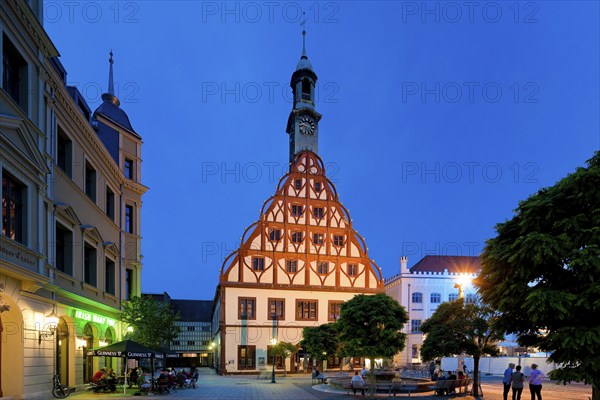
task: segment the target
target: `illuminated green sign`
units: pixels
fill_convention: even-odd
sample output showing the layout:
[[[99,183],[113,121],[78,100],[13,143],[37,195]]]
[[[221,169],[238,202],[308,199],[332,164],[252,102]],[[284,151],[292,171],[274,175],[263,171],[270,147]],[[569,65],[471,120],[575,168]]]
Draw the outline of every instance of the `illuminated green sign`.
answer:
[[[89,312],[83,310],[75,309],[75,318],[93,322],[104,325],[107,325],[112,327],[116,324],[116,320],[103,316]]]

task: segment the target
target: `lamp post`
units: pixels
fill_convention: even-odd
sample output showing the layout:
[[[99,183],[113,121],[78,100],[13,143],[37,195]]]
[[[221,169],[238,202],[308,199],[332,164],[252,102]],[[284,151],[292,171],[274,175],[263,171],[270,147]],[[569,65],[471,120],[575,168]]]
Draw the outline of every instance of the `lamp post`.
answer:
[[[271,341],[271,345],[272,345],[271,349],[272,353],[272,364],[273,362],[272,371],[272,376],[271,383],[276,383],[275,376],[275,363],[276,359],[275,354],[275,347],[277,343],[277,339],[276,338],[272,338]]]

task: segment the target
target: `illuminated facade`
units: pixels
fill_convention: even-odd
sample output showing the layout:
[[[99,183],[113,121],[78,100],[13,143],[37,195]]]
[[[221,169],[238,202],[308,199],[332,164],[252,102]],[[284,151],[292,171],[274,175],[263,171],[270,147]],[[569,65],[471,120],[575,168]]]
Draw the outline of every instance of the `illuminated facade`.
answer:
[[[42,27],[42,1],[0,1],[0,46],[4,55],[0,70],[2,85],[0,92],[0,168],[3,180],[2,191],[3,216],[0,243],[0,395],[16,398],[48,397],[52,386],[52,375],[58,373],[63,383],[72,386],[82,385],[105,362],[116,368],[116,360],[107,358],[84,358],[85,350],[120,340],[123,334],[119,318],[121,301],[140,293],[140,212],[142,194],[148,189],[141,184],[141,138],[133,129],[112,90],[112,56],[108,92],[103,95],[103,102],[93,114],[77,89],[66,85],[66,72],[58,59],[58,52]]]
[[[270,344],[280,341],[296,344],[301,340],[303,327],[312,327],[334,321],[339,317],[340,305],[357,294],[383,293],[383,282],[380,269],[369,257],[365,241],[354,229],[348,210],[341,203],[334,185],[327,177],[323,163],[317,154],[320,115],[314,109],[316,75],[304,51],[291,80],[294,102],[288,121],[287,132],[290,136],[290,170],[280,181],[273,196],[264,203],[258,221],[248,227],[243,234],[240,247],[226,259],[222,267],[213,313],[213,328],[215,332],[216,356],[220,373],[256,373],[264,368],[271,369],[273,361],[268,352]],[[283,364],[282,360],[275,360],[277,369],[295,370],[300,359],[293,356]],[[334,365],[340,361],[332,359]]]
[[[427,255],[409,269],[407,256],[400,259],[400,273],[385,280],[385,293],[396,300],[407,310],[409,317],[409,323],[404,327],[407,338],[405,349],[393,358],[397,365],[404,365],[421,364],[420,349],[424,338],[421,329],[421,323],[432,315],[442,302],[456,300],[462,294],[467,302],[475,302],[477,298],[476,289],[471,282],[481,270],[481,262],[479,257],[469,256],[447,256]]]

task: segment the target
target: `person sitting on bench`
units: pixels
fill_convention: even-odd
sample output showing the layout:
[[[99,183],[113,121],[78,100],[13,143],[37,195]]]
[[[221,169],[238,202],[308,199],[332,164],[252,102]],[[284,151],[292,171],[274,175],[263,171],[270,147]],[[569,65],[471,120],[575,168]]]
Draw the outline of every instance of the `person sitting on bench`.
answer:
[[[355,373],[351,380],[351,384],[353,391],[354,394],[356,394],[357,389],[361,389],[362,395],[365,395],[364,382],[361,376],[358,372],[359,371],[355,371]]]

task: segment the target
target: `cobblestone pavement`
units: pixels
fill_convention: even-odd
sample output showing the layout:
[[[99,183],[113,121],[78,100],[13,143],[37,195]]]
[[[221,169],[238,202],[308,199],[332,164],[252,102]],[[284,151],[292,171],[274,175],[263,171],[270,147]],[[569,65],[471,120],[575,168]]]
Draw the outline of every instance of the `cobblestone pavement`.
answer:
[[[77,400],[101,400],[105,398],[117,397],[121,400],[139,400],[146,397],[161,399],[183,400],[189,399],[258,400],[330,400],[362,398],[361,395],[349,395],[344,391],[337,390],[329,385],[312,385],[309,375],[292,375],[285,377],[276,377],[277,383],[273,384],[268,380],[260,380],[253,376],[218,376],[211,370],[207,370],[201,375],[196,389],[181,389],[176,392],[165,395],[157,394],[153,396],[133,396],[136,390],[130,389],[126,393],[98,394],[83,392],[77,392],[68,399]],[[588,400],[591,396],[591,387],[582,384],[558,385],[548,382],[543,385],[542,395],[544,400]],[[481,387],[484,393],[478,399],[491,400],[502,400],[502,389],[501,378],[496,376],[483,376]],[[439,400],[453,398],[471,400],[476,398],[466,395],[453,397],[432,395],[430,392],[422,394],[412,394],[410,398],[418,398],[418,400],[434,399]],[[530,400],[527,384],[522,396],[522,400]],[[377,394],[379,399],[388,398],[385,394]],[[390,398],[409,398],[406,394]]]

